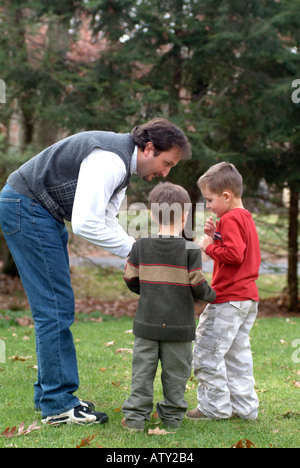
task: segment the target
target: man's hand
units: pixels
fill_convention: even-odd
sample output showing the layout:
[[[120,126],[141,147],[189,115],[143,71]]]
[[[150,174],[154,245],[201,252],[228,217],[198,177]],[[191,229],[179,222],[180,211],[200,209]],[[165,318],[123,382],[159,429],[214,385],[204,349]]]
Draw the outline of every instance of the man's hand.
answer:
[[[212,244],[214,244],[214,243],[213,239],[209,236],[208,235],[204,235],[200,240],[198,244],[199,248],[200,248],[205,252],[207,247]]]

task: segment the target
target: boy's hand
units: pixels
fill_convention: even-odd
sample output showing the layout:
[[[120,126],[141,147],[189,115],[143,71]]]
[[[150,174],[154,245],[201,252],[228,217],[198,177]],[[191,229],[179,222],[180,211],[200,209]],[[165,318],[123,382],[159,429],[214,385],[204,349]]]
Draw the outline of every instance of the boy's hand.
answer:
[[[199,248],[200,248],[205,252],[207,247],[212,244],[214,244],[214,243],[213,239],[209,236],[208,235],[204,235],[200,240],[198,244]]]
[[[205,234],[212,238],[213,239],[215,231],[216,231],[216,226],[215,222],[214,222],[212,217],[209,217],[206,222],[205,227],[204,225],[204,230]]]

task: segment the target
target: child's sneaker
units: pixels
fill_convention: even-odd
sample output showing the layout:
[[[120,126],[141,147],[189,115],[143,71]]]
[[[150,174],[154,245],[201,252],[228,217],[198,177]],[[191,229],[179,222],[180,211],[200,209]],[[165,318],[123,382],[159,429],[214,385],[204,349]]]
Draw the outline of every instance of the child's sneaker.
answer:
[[[127,430],[131,432],[143,432],[144,428],[139,428],[131,427],[125,423],[127,422],[126,421],[124,417],[121,422],[122,427]]]
[[[210,418],[209,418],[205,415],[197,408],[193,409],[195,410],[191,410],[186,413],[186,417],[187,419],[196,420],[210,420]]]
[[[42,419],[42,423],[45,424],[57,425],[62,424],[96,424],[98,423],[103,424],[108,421],[108,417],[106,413],[92,411],[88,406],[80,405],[66,412],[57,415],[53,415]]]

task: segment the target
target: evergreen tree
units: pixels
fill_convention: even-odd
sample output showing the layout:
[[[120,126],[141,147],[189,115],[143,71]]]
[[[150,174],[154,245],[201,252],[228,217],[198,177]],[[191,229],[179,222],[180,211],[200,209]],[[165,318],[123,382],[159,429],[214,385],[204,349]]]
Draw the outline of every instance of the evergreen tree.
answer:
[[[48,134],[40,130],[52,125],[69,133],[98,128],[104,130],[127,131],[135,125],[154,117],[164,116],[181,126],[188,136],[193,146],[193,160],[171,172],[171,179],[189,188],[193,201],[199,201],[199,192],[196,186],[197,179],[211,164],[224,159],[234,162],[243,175],[248,189],[255,190],[261,179],[280,190],[286,186],[292,191],[289,218],[289,294],[291,311],[297,308],[298,287],[297,274],[298,242],[299,161],[299,93],[291,84],[299,78],[300,33],[299,0],[250,0],[246,2],[235,0],[97,0],[17,0],[13,2],[3,0],[0,10],[0,78],[6,81],[8,103],[16,99],[24,120],[24,145],[34,142],[36,134]],[[70,43],[76,44],[84,13],[91,16],[95,43],[105,42],[105,48],[96,60],[70,58]],[[29,47],[28,41],[38,42],[39,29],[42,25],[47,28],[47,40],[42,47]],[[7,126],[13,109],[10,104],[1,105],[1,123]]]
[[[129,111],[128,100],[133,100],[139,110],[132,115],[134,123],[160,114],[171,118],[185,130],[193,144],[193,160],[183,168],[172,171],[172,178],[188,187],[195,202],[198,197],[195,182],[203,170],[219,160],[229,159],[236,164],[243,175],[248,189],[255,190],[262,178],[279,189],[288,186],[291,191],[291,202],[289,227],[289,289],[290,309],[297,309],[298,285],[297,279],[298,233],[299,163],[299,106],[291,101],[292,83],[298,77],[299,63],[300,18],[298,14],[299,0],[250,0],[246,2],[235,0],[170,0],[166,1],[92,0],[87,4],[94,16],[94,27],[115,44],[115,49],[107,59],[111,64],[111,70],[118,75],[119,101],[125,114]],[[130,92],[126,87],[130,81]]]
[[[299,4],[298,0],[264,1],[250,1],[245,3],[219,0],[199,2],[208,34],[204,51],[205,59],[214,65],[214,73],[209,80],[209,93],[203,103],[202,111],[206,117],[214,119],[217,128],[208,137],[207,144],[222,154],[225,152],[232,153],[231,160],[235,162],[245,176],[248,186],[258,184],[262,177],[271,185],[276,185],[280,191],[285,185],[291,190],[291,200],[289,214],[289,268],[288,277],[290,310],[298,310],[298,289],[297,272],[299,224],[298,219],[298,204],[300,185],[300,160],[299,117],[300,107],[292,102],[292,83],[299,73],[300,57],[300,19],[298,14]]]

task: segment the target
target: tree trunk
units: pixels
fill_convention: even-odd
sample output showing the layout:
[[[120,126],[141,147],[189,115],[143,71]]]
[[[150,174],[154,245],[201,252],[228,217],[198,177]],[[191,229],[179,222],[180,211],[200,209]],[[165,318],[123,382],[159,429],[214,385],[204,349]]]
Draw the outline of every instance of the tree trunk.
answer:
[[[288,285],[289,305],[289,309],[292,313],[298,311],[298,237],[299,225],[298,221],[299,203],[299,193],[291,189],[290,192],[289,220],[288,245]]]

